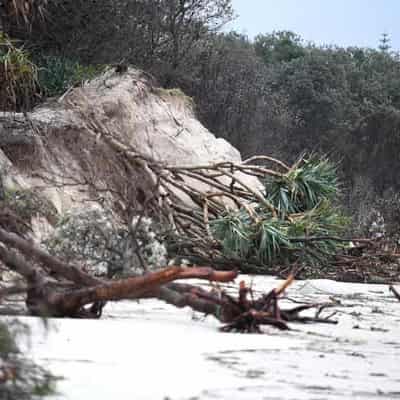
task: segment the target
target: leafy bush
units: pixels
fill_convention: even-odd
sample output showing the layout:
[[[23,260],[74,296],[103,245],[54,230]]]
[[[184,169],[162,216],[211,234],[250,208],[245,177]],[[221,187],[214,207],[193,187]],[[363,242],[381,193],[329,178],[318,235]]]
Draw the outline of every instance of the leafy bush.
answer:
[[[37,75],[37,68],[30,59],[29,53],[21,47],[17,47],[15,42],[10,39],[7,35],[0,31],[0,110],[11,111],[29,110],[38,100],[40,96]]]
[[[95,273],[113,275],[117,273],[128,273],[135,269],[140,269],[142,261],[150,268],[165,266],[167,253],[165,247],[156,237],[156,226],[150,218],[142,218],[135,229],[135,237],[133,237],[127,226],[119,225],[112,213],[96,208],[91,208],[83,210],[72,210],[64,215],[57,224],[55,232],[43,243],[51,253],[62,257],[69,261],[79,262]],[[133,219],[132,226],[136,226],[137,218]]]

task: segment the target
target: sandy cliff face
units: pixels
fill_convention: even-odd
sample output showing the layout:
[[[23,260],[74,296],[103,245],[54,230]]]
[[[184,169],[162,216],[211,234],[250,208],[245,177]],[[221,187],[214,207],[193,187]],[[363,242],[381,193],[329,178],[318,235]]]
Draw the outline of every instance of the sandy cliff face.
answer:
[[[122,75],[110,71],[86,85],[84,88],[78,89],[69,94],[62,101],[66,103],[73,102],[84,110],[93,107],[99,119],[108,126],[110,130],[124,138],[138,151],[157,160],[165,161],[169,164],[191,164],[225,160],[240,161],[240,154],[236,149],[223,139],[218,139],[203,126],[195,117],[190,99],[178,90],[166,90],[153,87],[144,75],[134,70],[129,70],[126,74]]]
[[[172,165],[198,165],[222,161],[241,162],[239,151],[223,139],[217,138],[198,121],[194,113],[191,100],[178,90],[158,89],[144,73],[130,68],[124,75],[111,70],[79,88],[74,88],[59,99],[50,100],[25,116],[21,114],[0,113],[0,147],[5,152],[0,154],[1,163],[6,185],[10,186],[38,188],[53,204],[60,213],[81,205],[82,201],[89,198],[89,188],[83,184],[88,175],[93,178],[102,172],[101,185],[115,184],[121,175],[124,165],[121,155],[113,149],[103,147],[100,153],[94,145],[105,132],[146,157]],[[121,190],[124,185],[139,186],[142,182],[140,175],[132,176],[132,181],[120,183]],[[258,188],[259,182],[247,176],[245,180],[248,185]],[[207,189],[199,182],[202,190]],[[60,184],[54,186],[54,180]]]

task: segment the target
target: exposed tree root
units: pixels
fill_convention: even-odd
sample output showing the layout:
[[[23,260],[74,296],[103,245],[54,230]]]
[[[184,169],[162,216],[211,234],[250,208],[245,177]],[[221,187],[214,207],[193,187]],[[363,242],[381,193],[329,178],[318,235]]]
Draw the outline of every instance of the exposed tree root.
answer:
[[[178,307],[188,306],[199,312],[212,315],[226,325],[220,329],[225,332],[262,333],[261,326],[266,325],[273,326],[281,330],[289,330],[288,322],[313,323],[338,323],[330,318],[335,314],[333,313],[323,318],[319,316],[324,309],[334,306],[330,303],[301,305],[290,309],[281,309],[278,304],[279,297],[294,280],[294,276],[292,273],[283,284],[258,298],[254,300],[250,288],[246,287],[245,283],[241,281],[237,299],[221,290],[215,290],[207,291],[202,288],[186,284],[172,283],[166,288],[162,288],[152,295]],[[317,309],[314,317],[303,316],[299,313],[312,309]]]

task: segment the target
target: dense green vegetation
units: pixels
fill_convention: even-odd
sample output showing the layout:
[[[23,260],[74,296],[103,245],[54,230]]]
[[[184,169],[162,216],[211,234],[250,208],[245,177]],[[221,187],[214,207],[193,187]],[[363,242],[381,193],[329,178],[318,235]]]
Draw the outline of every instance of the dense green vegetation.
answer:
[[[46,2],[31,3],[29,23],[25,25],[6,8],[2,13],[2,27],[11,37],[20,39],[39,65],[40,95],[58,95],[69,87],[91,77],[100,70],[98,65],[114,65],[121,62],[130,63],[153,74],[162,86],[169,88],[179,87],[194,100],[199,117],[210,130],[234,144],[245,157],[257,153],[267,153],[292,161],[303,151],[315,151],[327,154],[341,163],[340,174],[348,190],[346,204],[356,216],[356,228],[362,228],[367,218],[359,206],[362,201],[364,210],[391,204],[400,184],[397,178],[400,142],[400,56],[390,50],[390,38],[384,36],[378,49],[326,47],[305,43],[296,33],[285,31],[258,35],[253,41],[234,32],[226,33],[219,29],[235,15],[229,0],[152,0],[144,2],[101,0],[94,6],[88,1],[54,0]],[[397,220],[392,214],[387,220]]]

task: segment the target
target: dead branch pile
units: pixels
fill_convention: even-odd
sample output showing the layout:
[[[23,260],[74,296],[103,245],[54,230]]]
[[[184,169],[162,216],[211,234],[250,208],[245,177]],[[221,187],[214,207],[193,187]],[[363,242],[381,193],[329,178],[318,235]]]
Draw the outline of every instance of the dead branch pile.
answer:
[[[294,264],[301,263],[304,267],[299,277],[326,277],[348,281],[381,282],[395,281],[400,271],[399,257],[396,252],[380,248],[373,240],[344,238],[343,232],[346,222],[332,204],[338,193],[335,169],[324,159],[313,162],[303,157],[291,167],[273,157],[263,156],[253,157],[240,163],[224,161],[202,165],[172,165],[157,161],[136,151],[132,146],[96,118],[94,111],[86,110],[81,119],[85,121],[85,136],[73,139],[78,143],[76,151],[82,153],[82,147],[90,149],[90,159],[81,161],[81,171],[72,170],[58,179],[47,178],[51,186],[75,185],[88,188],[94,199],[101,199],[103,207],[114,210],[120,215],[131,236],[135,238],[142,215],[149,215],[159,221],[164,228],[163,240],[167,240],[169,253],[189,260],[195,264],[212,265],[219,269],[237,268],[242,272],[279,274],[282,278],[290,272]],[[390,268],[384,268],[385,259],[394,260]],[[139,219],[133,224],[133,217],[139,215]],[[65,147],[71,148],[71,144],[66,142]],[[220,225],[225,229],[217,232]]]
[[[291,207],[290,211],[285,210],[280,200],[271,200],[266,192],[265,182],[271,180],[283,185],[300,175],[307,168],[317,170],[310,160],[301,159],[291,167],[279,160],[266,156],[256,156],[239,163],[224,161],[202,165],[179,166],[162,163],[141,154],[108,130],[104,124],[92,117],[87,119],[86,130],[96,145],[106,146],[119,156],[128,172],[140,177],[147,186],[143,191],[147,193],[143,202],[144,212],[149,213],[168,227],[169,247],[179,255],[203,264],[214,265],[220,268],[229,268],[233,265],[242,271],[251,272],[267,272],[266,267],[280,257],[292,262],[301,257],[320,262],[324,258],[330,257],[345,240],[337,236],[343,227],[340,215],[330,206],[328,197],[336,193],[336,177],[327,177],[326,187],[318,188],[310,194],[311,199],[306,199],[295,189],[284,196],[295,204],[285,204]],[[234,221],[227,229],[233,231],[230,236],[223,233],[216,234],[216,223],[226,217],[227,225],[231,216]],[[79,184],[92,186],[97,193],[101,185],[96,183],[92,176]],[[241,224],[244,219],[252,232],[241,232],[235,224]],[[323,159],[320,165],[324,170],[332,169],[324,175],[335,172]],[[132,207],[134,201],[125,199],[123,203]],[[139,207],[127,214],[137,214]],[[140,182],[135,182],[136,187],[140,187]],[[308,226],[317,227],[310,230]]]
[[[255,156],[241,163],[221,162],[207,165],[187,166],[172,166],[157,162],[137,153],[131,146],[122,143],[94,118],[88,122],[87,130],[97,139],[101,138],[109,146],[125,157],[127,161],[149,179],[155,189],[148,204],[164,223],[172,227],[174,248],[188,258],[193,257],[196,261],[227,268],[234,265],[242,271],[278,274],[283,277],[288,274],[298,260],[304,264],[300,277],[329,277],[340,280],[383,283],[397,280],[400,272],[400,254],[396,248],[390,248],[386,242],[369,239],[345,238],[340,233],[345,223],[323,196],[308,209],[295,209],[285,213],[279,202],[271,201],[264,184],[268,179],[286,184],[292,175],[301,174],[304,167],[302,158],[292,166],[269,156]],[[286,257],[256,257],[252,254],[241,257],[240,252],[227,252],[220,238],[217,239],[212,227],[213,222],[228,214],[233,210],[241,210],[248,220],[261,231],[266,219],[275,222],[273,226],[278,234],[267,237],[270,242],[275,240],[271,254],[275,251]],[[290,194],[290,187],[282,186],[281,191],[289,191],[288,202],[294,201],[295,191]],[[292,230],[285,222],[295,227],[290,234],[279,236],[280,232]],[[332,180],[332,187],[327,186],[324,190],[337,194],[333,188],[336,181]],[[260,185],[248,184],[249,177],[259,180]],[[256,227],[253,236],[258,234]],[[240,230],[237,236],[244,235]],[[309,192],[315,188],[310,185]],[[260,207],[266,214],[260,213]],[[286,265],[281,263],[284,258]],[[191,201],[181,201],[186,198]],[[321,228],[314,229],[319,224]]]
[[[178,245],[190,247],[197,254],[203,254],[205,259],[209,260],[221,255],[219,251],[220,247],[213,238],[210,231],[210,220],[224,214],[229,207],[245,208],[252,215],[250,203],[261,202],[276,215],[274,207],[267,200],[258,189],[245,183],[246,176],[253,176],[261,179],[267,175],[276,176],[281,176],[280,172],[250,163],[258,160],[271,162],[277,165],[280,169],[289,170],[287,166],[278,160],[265,156],[252,158],[240,164],[235,164],[231,162],[220,162],[208,165],[188,166],[170,166],[156,161],[137,152],[130,146],[121,142],[105,126],[93,118],[88,121],[87,130],[96,140],[100,139],[116,152],[123,156],[128,165],[152,184],[152,197],[147,199],[146,206],[158,215],[163,220],[170,224],[178,237],[192,239],[189,244],[182,242]],[[204,190],[199,190],[199,184],[203,184]],[[190,200],[185,202],[183,198]]]

